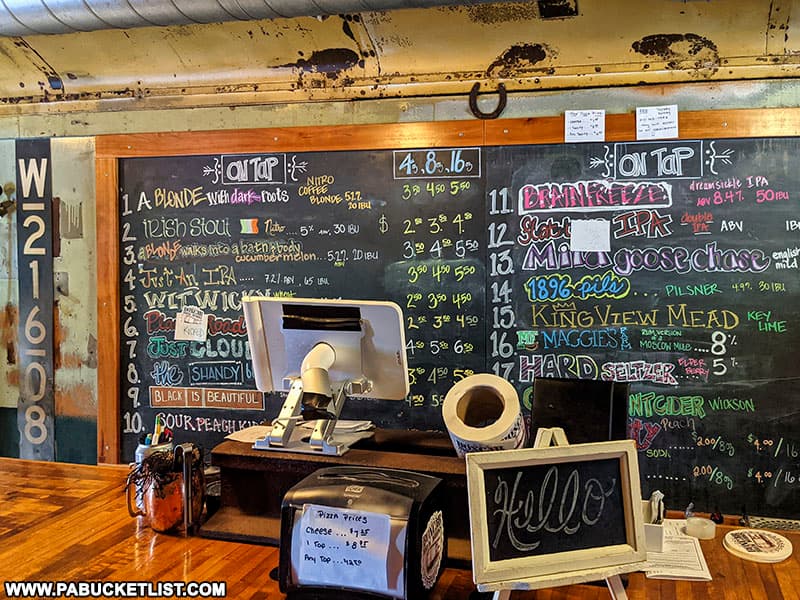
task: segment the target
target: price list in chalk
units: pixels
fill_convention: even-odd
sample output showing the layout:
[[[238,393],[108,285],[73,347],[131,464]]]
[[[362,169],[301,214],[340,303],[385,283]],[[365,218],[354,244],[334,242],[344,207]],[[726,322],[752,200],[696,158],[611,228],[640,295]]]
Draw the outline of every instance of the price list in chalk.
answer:
[[[390,521],[388,515],[319,505],[305,504],[300,522],[299,551],[297,569],[299,584],[310,585],[346,587],[378,591],[387,590],[387,561],[390,539]]]
[[[751,433],[747,434],[747,446],[756,452],[756,458],[754,466],[749,467],[747,473],[748,479],[755,481],[760,485],[774,489],[787,491],[800,490],[800,441],[793,440],[782,436],[769,436]]]
[[[399,196],[395,203],[405,209],[396,213],[405,216],[394,225],[399,231],[399,254],[388,278],[392,298],[404,309],[410,379],[412,390],[407,400],[411,408],[440,408],[448,389],[459,380],[483,369],[482,319],[484,311],[482,242],[483,234],[481,166],[480,148],[448,148],[393,151],[395,189]]]

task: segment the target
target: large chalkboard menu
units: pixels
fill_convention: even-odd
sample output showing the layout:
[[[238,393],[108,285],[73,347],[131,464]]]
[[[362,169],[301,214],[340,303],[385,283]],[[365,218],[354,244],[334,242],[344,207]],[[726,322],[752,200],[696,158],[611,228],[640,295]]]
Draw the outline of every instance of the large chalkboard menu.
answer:
[[[450,386],[472,373],[493,372],[513,382],[527,411],[535,377],[568,377],[629,382],[629,434],[638,444],[643,494],[662,489],[672,509],[694,502],[698,510],[800,517],[800,363],[793,353],[799,346],[800,171],[795,164],[800,142],[792,138],[773,138],[319,152],[233,154],[120,160],[121,458],[130,460],[139,437],[160,413],[177,438],[213,445],[229,432],[276,416],[281,399],[255,391],[241,303],[242,296],[256,295],[394,300],[404,310],[411,391],[405,402],[350,400],[343,417],[371,418],[379,427],[442,430],[441,405]],[[175,319],[189,306],[208,316],[205,341],[175,340]]]

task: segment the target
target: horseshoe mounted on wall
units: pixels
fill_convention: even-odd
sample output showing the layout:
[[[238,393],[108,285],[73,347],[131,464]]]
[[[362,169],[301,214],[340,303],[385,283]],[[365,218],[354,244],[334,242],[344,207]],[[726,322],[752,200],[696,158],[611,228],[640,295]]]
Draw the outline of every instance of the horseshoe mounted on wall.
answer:
[[[471,89],[469,96],[469,107],[472,113],[476,118],[483,119],[494,119],[498,118],[505,108],[507,101],[507,93],[504,83],[499,83],[497,90],[499,97],[497,106],[492,112],[484,112],[479,109],[477,102],[478,93],[480,86],[479,82],[476,82]]]

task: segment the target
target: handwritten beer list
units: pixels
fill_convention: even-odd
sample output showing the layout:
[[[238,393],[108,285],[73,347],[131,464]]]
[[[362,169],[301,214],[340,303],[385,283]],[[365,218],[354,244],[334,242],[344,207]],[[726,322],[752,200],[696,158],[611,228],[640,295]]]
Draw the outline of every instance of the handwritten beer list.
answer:
[[[398,190],[402,217],[395,227],[399,233],[395,261],[387,270],[387,289],[390,298],[398,302],[404,311],[409,365],[409,378],[412,388],[408,404],[422,415],[434,413],[441,424],[441,406],[447,392],[456,382],[485,368],[485,345],[483,332],[485,271],[483,256],[485,245],[483,241],[484,220],[482,208],[481,151],[477,148],[394,151],[394,176]],[[424,428],[425,421],[412,419],[411,427]]]
[[[500,148],[487,150],[488,275],[487,302],[491,311],[491,369],[514,382],[529,408],[533,378],[545,376],[613,380],[630,383],[629,434],[638,444],[644,493],[665,490],[669,507],[682,508],[693,500],[697,509],[710,511],[719,506],[733,514],[745,506],[752,514],[799,515],[798,365],[792,354],[798,343],[797,318],[800,177],[784,158],[798,151],[796,140],[710,140]],[[570,251],[571,219],[607,219],[611,234],[610,251]]]
[[[481,153],[478,148],[369,152],[234,155],[123,160],[121,172],[122,326],[124,379],[123,454],[132,456],[138,434],[151,430],[155,415],[161,413],[176,436],[203,440],[210,448],[228,433],[277,414],[279,401],[256,392],[241,302],[248,295],[394,300],[404,309],[413,392],[405,402],[360,404],[358,400],[349,401],[344,413],[367,415],[382,426],[429,429],[441,425],[440,404],[454,382],[483,368],[483,297]],[[175,340],[175,316],[187,307],[198,307],[208,317],[208,337],[204,342]]]
[[[121,160],[121,282],[122,420],[124,459],[132,458],[136,440],[160,412],[176,434],[213,446],[228,432],[278,414],[279,400],[256,392],[240,301],[246,295],[395,300],[404,312],[411,392],[404,403],[350,399],[344,408],[346,418],[370,418],[383,428],[442,429],[441,402],[454,383],[473,372],[493,372],[512,381],[528,409],[535,376],[609,379],[630,383],[629,432],[639,445],[643,490],[664,490],[669,507],[683,508],[692,500],[700,510],[739,511],[744,503],[751,514],[800,515],[798,474],[800,367],[791,350],[800,345],[799,322],[800,174],[789,158],[800,154],[800,143],[793,139],[580,143],[572,145],[259,154]],[[610,249],[571,250],[572,219],[606,221]],[[187,306],[195,306],[209,318],[206,341],[174,340],[174,318]]]
[[[390,517],[383,514],[307,504],[303,509],[297,541],[300,547],[292,552],[296,556],[297,582],[307,585],[334,586],[379,591],[395,590],[397,582],[388,582],[388,562],[390,538]]]

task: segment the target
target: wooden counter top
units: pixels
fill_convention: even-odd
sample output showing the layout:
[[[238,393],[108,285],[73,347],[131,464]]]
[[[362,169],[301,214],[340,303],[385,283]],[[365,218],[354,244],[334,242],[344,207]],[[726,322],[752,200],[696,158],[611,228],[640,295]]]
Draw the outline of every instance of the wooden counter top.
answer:
[[[0,581],[226,581],[228,598],[284,599],[270,573],[278,564],[278,548],[195,537],[157,534],[127,514],[123,489],[127,467],[73,465],[0,458]],[[751,599],[769,600],[800,599],[800,533],[787,533],[795,548],[792,558],[773,566],[741,560],[724,551],[720,532],[715,539],[701,542],[714,580],[708,583],[648,580],[640,573],[631,574],[627,592],[631,600]],[[574,586],[513,594],[514,600],[591,600],[610,597],[605,588],[597,586]],[[467,599],[474,588],[469,571],[446,569],[431,598],[438,600]]]

